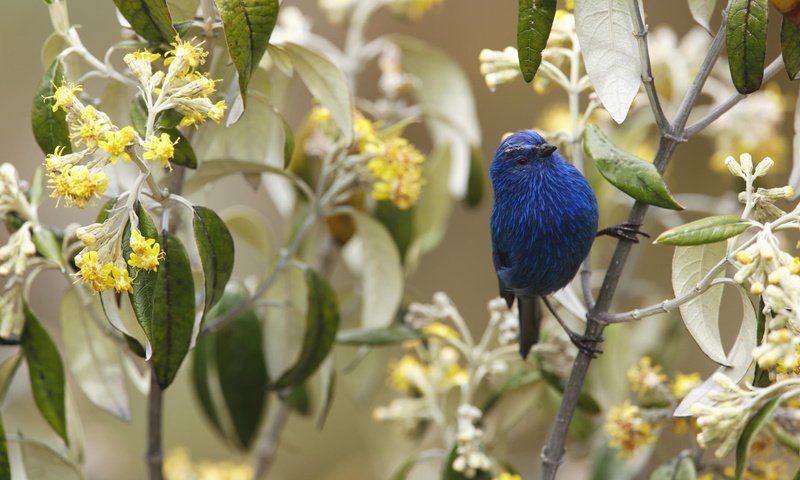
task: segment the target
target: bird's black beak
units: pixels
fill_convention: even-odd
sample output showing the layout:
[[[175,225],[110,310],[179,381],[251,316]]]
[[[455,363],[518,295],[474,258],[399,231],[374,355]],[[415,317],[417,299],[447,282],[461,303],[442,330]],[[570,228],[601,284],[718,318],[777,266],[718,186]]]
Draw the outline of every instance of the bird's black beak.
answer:
[[[543,143],[536,148],[537,155],[540,157],[545,157],[550,155],[557,150],[557,146],[547,143]]]

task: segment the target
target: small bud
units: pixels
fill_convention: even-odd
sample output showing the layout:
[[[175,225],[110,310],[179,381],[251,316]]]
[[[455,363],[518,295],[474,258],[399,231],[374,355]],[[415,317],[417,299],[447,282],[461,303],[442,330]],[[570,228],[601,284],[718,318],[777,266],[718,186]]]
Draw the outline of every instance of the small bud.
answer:
[[[746,175],[739,164],[732,156],[728,156],[724,162],[725,164],[733,175],[741,177],[745,177]]]
[[[737,253],[735,257],[738,262],[744,265],[746,265],[750,264],[753,260],[754,259],[752,254],[745,250],[738,252]]]
[[[765,175],[768,171],[774,164],[774,161],[770,157],[766,157],[760,162],[759,162],[755,169],[754,173],[754,177],[759,177]]]
[[[746,173],[751,173],[753,169],[753,165],[752,158],[751,154],[747,153],[742,153],[739,158],[742,170]]]
[[[763,283],[759,282],[754,282],[751,286],[750,290],[751,294],[758,295],[759,295],[764,292],[764,287]]]

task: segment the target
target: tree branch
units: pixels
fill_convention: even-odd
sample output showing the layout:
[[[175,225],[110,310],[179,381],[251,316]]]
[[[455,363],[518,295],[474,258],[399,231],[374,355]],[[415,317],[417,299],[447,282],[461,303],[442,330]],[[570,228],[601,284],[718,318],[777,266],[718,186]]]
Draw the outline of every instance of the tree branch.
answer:
[[[147,460],[150,480],[163,480],[162,423],[163,391],[157,381],[155,371],[151,370],[150,375],[151,379],[148,400],[148,437]]]
[[[717,119],[726,113],[748,95],[737,93],[733,95],[712,109],[706,116],[689,126],[688,126],[685,131],[688,138],[700,132]],[[771,62],[764,72],[764,82],[768,81],[782,69],[783,64],[782,55]]]
[[[573,365],[569,379],[565,389],[560,407],[542,454],[542,478],[546,480],[554,480],[565,451],[564,447],[568,431],[592,358],[580,351]],[[690,112],[721,51],[725,38],[729,1],[723,12],[722,23],[707,54],[680,107],[671,128],[661,127],[659,147],[655,157],[654,164],[659,172],[663,172],[671,159],[679,143],[685,141],[685,126]],[[598,317],[609,310],[620,278],[633,244],[630,240],[619,240],[606,274],[595,306],[587,315],[587,323],[585,335],[591,338],[600,338],[605,325]],[[631,209],[627,222],[633,224],[642,224],[649,205],[636,201]],[[634,7],[638,10],[638,0],[632,0]]]
[[[285,401],[281,401],[269,425],[268,430],[259,447],[257,457],[255,474],[254,479],[259,480],[265,477],[272,465],[275,455],[274,455],[279,445],[281,433],[288,419],[290,411],[288,406]]]

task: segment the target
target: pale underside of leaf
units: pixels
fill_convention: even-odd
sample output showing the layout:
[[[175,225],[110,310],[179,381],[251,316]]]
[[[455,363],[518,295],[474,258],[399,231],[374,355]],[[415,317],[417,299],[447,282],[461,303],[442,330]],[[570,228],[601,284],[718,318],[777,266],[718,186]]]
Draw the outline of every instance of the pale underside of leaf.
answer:
[[[576,30],[582,49],[582,53],[587,72],[604,107],[617,123],[622,123],[626,117],[631,104],[639,89],[641,81],[641,68],[637,42],[635,37],[630,8],[627,0],[575,0]]]
[[[710,22],[716,4],[716,0],[688,0],[690,11],[694,20],[709,33],[711,33]]]
[[[726,364],[726,356],[721,342],[719,326],[719,310],[723,291],[722,287],[712,287],[698,297],[680,306],[680,312],[686,327],[703,352],[710,358],[720,364]],[[726,242],[718,242],[701,246],[683,247],[676,248],[672,265],[672,278],[673,288],[676,296],[680,296],[692,290],[695,286],[726,254]]]

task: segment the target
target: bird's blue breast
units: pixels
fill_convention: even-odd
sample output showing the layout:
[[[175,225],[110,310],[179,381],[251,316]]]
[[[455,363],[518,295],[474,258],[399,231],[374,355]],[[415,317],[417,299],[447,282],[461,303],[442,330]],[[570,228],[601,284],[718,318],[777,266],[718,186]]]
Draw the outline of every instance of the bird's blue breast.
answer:
[[[495,192],[495,201],[491,217],[494,263],[502,288],[519,295],[546,295],[564,287],[575,275],[588,254],[597,231],[598,211],[596,199],[590,185],[579,171],[555,153],[549,158],[532,160],[533,165],[519,166],[508,164],[493,164],[491,174]]]

